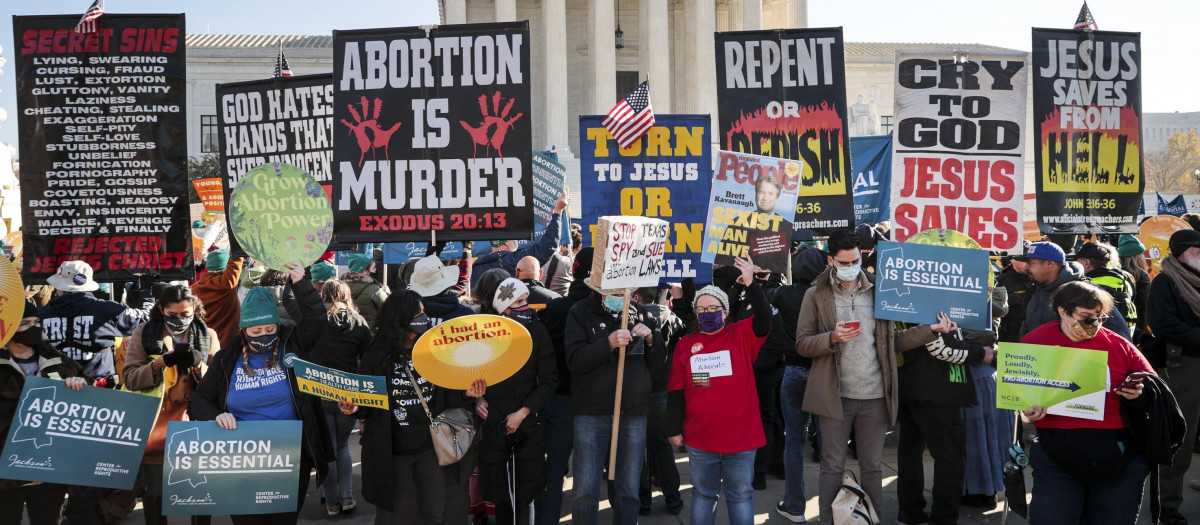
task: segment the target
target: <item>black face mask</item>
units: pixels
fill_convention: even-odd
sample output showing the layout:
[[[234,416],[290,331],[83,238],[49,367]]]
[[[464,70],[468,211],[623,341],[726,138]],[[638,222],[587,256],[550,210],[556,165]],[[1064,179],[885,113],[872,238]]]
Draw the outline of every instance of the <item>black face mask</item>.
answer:
[[[426,314],[422,313],[412,319],[409,323],[409,330],[414,333],[419,337],[420,336],[429,330],[431,324],[430,319]]]
[[[162,319],[167,328],[174,334],[177,335],[182,333],[187,330],[189,326],[193,323],[195,316],[175,316],[163,315]]]
[[[246,340],[254,350],[261,353],[272,350],[278,339],[278,334],[267,334],[255,337],[246,336]]]
[[[510,318],[524,326],[528,326],[538,320],[538,312],[527,305],[522,307],[510,309],[508,315]]]
[[[11,340],[16,343],[31,347],[37,346],[43,342],[43,337],[42,328],[39,326],[32,326],[25,330],[16,332]]]

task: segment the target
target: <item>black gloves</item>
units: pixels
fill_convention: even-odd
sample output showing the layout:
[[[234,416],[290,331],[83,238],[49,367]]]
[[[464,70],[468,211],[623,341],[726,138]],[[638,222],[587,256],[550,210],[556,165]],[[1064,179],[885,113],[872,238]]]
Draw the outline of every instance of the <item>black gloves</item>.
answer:
[[[169,366],[182,365],[186,367],[191,367],[196,365],[195,359],[192,352],[188,351],[175,351],[162,355],[163,363]]]

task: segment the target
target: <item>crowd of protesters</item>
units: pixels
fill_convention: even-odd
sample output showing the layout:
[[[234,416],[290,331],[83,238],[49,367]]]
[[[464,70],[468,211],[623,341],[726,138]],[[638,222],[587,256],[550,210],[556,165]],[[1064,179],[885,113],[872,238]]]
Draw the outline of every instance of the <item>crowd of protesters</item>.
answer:
[[[299,420],[303,430],[298,496],[301,508],[313,470],[329,517],[356,509],[352,446],[361,446],[361,494],[376,510],[376,523],[394,523],[407,516],[428,524],[471,522],[493,512],[497,523],[558,523],[563,517],[565,476],[574,478],[569,517],[576,523],[595,523],[605,496],[616,524],[631,524],[653,512],[656,486],[666,513],[684,513],[683,483],[691,485],[687,519],[696,524],[715,523],[718,502],[724,500],[730,524],[754,523],[754,498],[770,474],[785,479],[776,514],[798,524],[814,514],[805,503],[815,494],[821,523],[836,523],[848,458],[858,459],[861,493],[880,515],[906,525],[958,523],[962,506],[994,508],[1005,488],[1002,473],[1015,435],[1032,457],[1033,487],[1029,523],[1132,523],[1139,514],[1148,473],[1162,463],[1161,524],[1186,524],[1179,510],[1200,408],[1200,231],[1173,234],[1160,276],[1150,280],[1137,238],[1056,239],[1029,244],[1021,257],[997,257],[990,330],[961,330],[945,313],[932,312],[926,324],[909,325],[876,318],[871,250],[886,228],[838,231],[821,243],[796,243],[790,275],[767,272],[746,258],[714,271],[712,283],[683,282],[635,290],[628,298],[592,289],[588,280],[594,254],[576,228],[561,246],[554,221],[542,237],[521,249],[515,241],[494,242],[492,254],[470,261],[444,263],[435,252],[387,273],[371,253],[352,253],[340,274],[331,254],[310,266],[268,271],[242,253],[210,252],[195,283],[135,283],[123,302],[101,299],[89,265],[67,261],[49,281],[53,295],[31,294],[16,335],[0,351],[0,415],[0,431],[10,426],[26,376],[62,378],[70,388],[120,388],[163,398],[140,472],[142,492],[0,480],[0,516],[27,514],[30,523],[101,523],[112,518],[117,498],[141,497],[146,523],[167,523],[162,514],[162,445],[168,422],[189,419],[235,429],[240,421]],[[1045,406],[1018,412],[995,409],[997,344],[1005,341],[1107,352],[1110,375],[1103,417],[1095,421],[1048,414]],[[445,321],[477,313],[508,317],[528,329],[534,344],[528,361],[511,377],[494,385],[478,378],[467,391],[443,388],[422,377],[411,362],[420,335]],[[389,407],[381,409],[320,400],[299,391],[293,371],[281,363],[289,353],[326,367],[387,378]],[[455,464],[440,464],[428,428],[432,415],[458,407],[476,416],[478,444]],[[1175,458],[1154,445],[1144,422],[1176,400],[1186,421],[1185,448]],[[884,508],[882,457],[888,432],[898,432],[898,508]],[[608,472],[618,369],[623,361],[623,380],[614,472]],[[294,523],[299,513],[232,516],[234,523]],[[931,501],[926,501],[924,450],[933,458]],[[682,479],[675,460],[686,451],[691,479]],[[806,467],[820,472],[816,489],[804,484]],[[1023,423],[1038,437],[1024,442]]]

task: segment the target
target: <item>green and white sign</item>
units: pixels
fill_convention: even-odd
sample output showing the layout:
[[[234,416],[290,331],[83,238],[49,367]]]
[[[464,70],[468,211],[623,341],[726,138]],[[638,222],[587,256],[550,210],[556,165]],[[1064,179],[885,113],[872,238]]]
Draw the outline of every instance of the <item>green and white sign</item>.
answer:
[[[236,241],[249,256],[273,269],[287,271],[286,264],[294,262],[306,266],[316,261],[328,249],[333,229],[333,216],[328,196],[313,177],[296,166],[280,163],[259,165],[245,175],[232,193],[228,220]]]
[[[168,425],[164,459],[163,486],[163,515],[235,515],[289,512],[296,510],[301,456],[301,421],[238,421],[236,430],[222,429],[213,421],[195,422],[172,421]]]
[[[122,489],[128,490],[133,487],[147,441],[161,400],[146,395],[87,386],[80,391],[69,390],[63,381],[33,376],[27,378],[16,407],[0,462],[0,478]]]
[[[1105,395],[1109,388],[1108,353],[1102,351],[1064,347],[1000,342],[997,354],[997,408],[1027,411],[1033,404],[1048,408],[1048,414],[1098,420],[1104,419]]]

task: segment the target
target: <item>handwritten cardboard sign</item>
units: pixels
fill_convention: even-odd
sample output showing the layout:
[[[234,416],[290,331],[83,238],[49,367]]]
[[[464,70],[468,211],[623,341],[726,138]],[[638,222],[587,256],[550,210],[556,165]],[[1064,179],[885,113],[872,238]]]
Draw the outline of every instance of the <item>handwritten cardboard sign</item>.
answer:
[[[662,220],[631,216],[605,216],[598,219],[591,283],[592,287],[604,290],[621,290],[658,285],[660,273],[663,267],[666,243],[669,233],[668,223]]]

